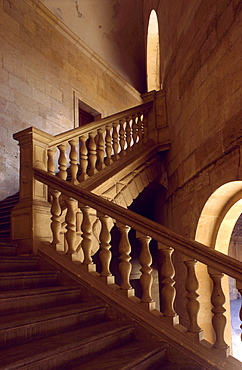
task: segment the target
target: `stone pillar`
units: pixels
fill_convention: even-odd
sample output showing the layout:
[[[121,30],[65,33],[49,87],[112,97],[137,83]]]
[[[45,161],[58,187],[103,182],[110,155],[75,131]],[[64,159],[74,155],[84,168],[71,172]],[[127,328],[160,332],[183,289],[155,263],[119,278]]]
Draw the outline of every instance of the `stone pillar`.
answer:
[[[157,91],[154,90],[144,94],[141,96],[145,104],[153,100],[153,109],[149,112],[148,125],[148,138],[153,140],[157,143],[163,146],[165,145],[169,145],[170,141],[170,137],[169,130],[167,123],[166,104],[166,97],[165,90],[161,90]]]
[[[48,202],[48,191],[47,186],[34,179],[33,172],[33,166],[47,171],[47,152],[48,144],[54,137],[33,127],[29,128],[17,133],[12,137],[19,142],[20,150],[20,202],[13,208],[11,215],[11,236],[12,242],[17,243],[19,247],[19,253],[30,254],[36,254],[39,242],[42,241],[51,241],[50,214],[50,205]]]

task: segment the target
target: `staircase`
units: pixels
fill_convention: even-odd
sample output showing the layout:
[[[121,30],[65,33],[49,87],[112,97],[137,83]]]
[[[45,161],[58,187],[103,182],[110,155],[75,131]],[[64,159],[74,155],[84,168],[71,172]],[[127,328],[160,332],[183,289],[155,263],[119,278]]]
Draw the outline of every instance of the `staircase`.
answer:
[[[81,287],[76,285],[65,285],[60,283],[60,271],[52,270],[40,270],[39,258],[32,256],[16,256],[17,251],[15,247],[5,243],[0,243],[0,310],[1,314],[0,323],[0,344],[1,350],[0,369],[142,369],[152,369],[157,365],[163,366],[167,345],[163,342],[158,343],[137,339],[134,325],[129,322],[119,323],[115,320],[110,320],[108,316],[107,307],[104,303],[92,303],[86,302],[83,296]]]
[[[21,154],[20,173],[20,200],[11,213],[11,238],[18,248],[1,243],[0,299],[3,312],[0,322],[3,331],[0,369],[155,369],[230,369],[241,370],[241,363],[229,355],[229,347],[223,338],[226,324],[222,280],[224,273],[242,283],[242,263],[192,240],[187,239],[156,223],[126,209],[146,186],[156,179],[166,187],[167,183],[161,160],[162,152],[169,149],[169,140],[166,122],[156,112],[155,105],[165,107],[163,93],[142,105],[54,137],[35,128],[29,128],[13,136],[19,142]],[[197,260],[208,266],[208,275],[212,279],[211,300],[213,316],[210,325],[215,335],[214,344],[203,341],[203,332],[198,323],[199,304],[197,291],[199,286],[195,269]],[[176,292],[174,276],[177,268],[173,263],[172,256],[174,251],[185,256],[181,261],[187,272],[183,288],[187,293],[183,302],[187,325],[183,327],[174,306]],[[139,282],[141,289],[138,299],[131,284],[132,249],[128,234],[132,227],[139,245],[135,263],[141,268]],[[153,262],[149,244],[152,238],[156,243],[159,262],[159,275],[156,287],[162,307],[158,311],[153,295]],[[111,233],[114,223],[119,235],[113,246]],[[110,264],[114,257],[118,262],[114,270]],[[97,244],[97,250],[93,250],[94,236]],[[99,262],[93,258],[95,252]]]
[[[11,211],[14,206],[18,203],[19,199],[19,193],[17,193],[13,195],[0,202],[0,240],[4,242],[10,242],[11,232],[10,233],[11,227]]]

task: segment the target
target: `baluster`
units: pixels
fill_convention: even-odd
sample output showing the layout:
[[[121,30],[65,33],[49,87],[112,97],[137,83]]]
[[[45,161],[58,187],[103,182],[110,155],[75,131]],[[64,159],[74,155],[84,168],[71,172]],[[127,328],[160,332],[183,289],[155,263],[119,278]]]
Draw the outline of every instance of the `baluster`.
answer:
[[[120,145],[120,154],[119,152],[120,157],[122,157],[126,154],[125,149],[125,135],[124,124],[123,120],[119,120],[119,129],[120,143],[119,141]]]
[[[212,311],[214,315],[212,319],[212,322],[215,333],[215,342],[213,347],[223,352],[228,353],[228,346],[224,340],[224,334],[226,323],[226,318],[224,315],[225,309],[223,306],[225,302],[225,296],[223,292],[221,282],[224,275],[221,273],[210,268],[208,268],[209,274],[213,282],[213,290],[211,298],[211,302],[213,306]]]
[[[51,174],[55,175],[55,169],[54,156],[56,152],[56,148],[57,147],[48,149],[47,156],[48,154],[48,172]]]
[[[110,278],[112,279],[107,279],[112,276],[111,272],[110,271],[110,265],[111,257],[112,255],[110,251],[111,245],[110,246],[111,237],[110,230],[112,226],[110,222],[111,218],[109,216],[99,213],[97,215],[101,223],[100,242],[100,251],[99,256],[102,268],[101,277],[104,277],[107,283],[114,283],[114,277]]]
[[[89,135],[89,142],[88,146],[89,158],[89,168],[90,166],[88,173],[89,176],[93,176],[97,171],[96,167],[97,157],[97,146],[95,141],[96,133],[94,132],[90,132]]]
[[[120,289],[127,292],[127,295],[129,290],[132,291],[132,288],[130,284],[130,275],[132,267],[130,262],[129,262],[131,258],[130,255],[131,250],[131,246],[129,242],[128,234],[131,228],[129,226],[121,224],[118,221],[116,225],[120,233],[120,241],[118,250],[120,254],[119,260],[120,258],[119,268],[121,276],[121,282]]]
[[[162,309],[164,317],[174,317],[176,316],[176,312],[174,311],[175,289],[173,286],[175,282],[173,278],[175,273],[171,257],[174,250],[170,247],[166,246],[160,248],[160,252],[162,257],[162,265],[160,273],[161,273],[161,287]]]
[[[140,113],[138,115],[137,127],[138,125],[138,141],[140,144],[143,140],[143,123],[141,118],[143,115],[144,114]]]
[[[238,281],[236,282],[237,288],[238,290],[242,297],[242,283]],[[239,315],[240,320],[242,321],[242,306],[241,304]],[[242,323],[240,326],[241,330],[242,328]],[[241,334],[241,342],[242,340],[242,332]]]
[[[107,157],[105,159],[105,165],[107,166],[111,164],[112,162],[112,157],[111,159],[112,151],[112,139],[111,134],[110,132],[112,127],[109,125],[107,126],[106,127],[106,135],[105,139],[106,149],[106,153]]]
[[[196,277],[195,268],[197,261],[195,260],[185,260],[184,263],[187,269],[187,276],[185,284],[186,291],[189,293],[185,296],[188,300],[186,306],[187,311],[189,316],[190,324],[188,328],[188,332],[193,333],[200,333],[201,329],[198,325],[197,321],[199,309],[200,305],[197,299],[200,296],[196,293],[199,287],[198,281]],[[198,339],[200,339],[199,336]]]
[[[81,173],[78,178],[78,179],[80,182],[86,180],[88,177],[87,173],[88,159],[87,155],[88,153],[86,143],[87,139],[87,135],[86,134],[80,136],[80,163]]]
[[[136,120],[136,118],[133,114],[132,119],[132,129],[133,145],[135,145],[136,144],[138,135],[138,128]]]
[[[131,143],[131,133],[130,120],[127,116],[126,121],[126,143],[127,145],[126,150],[128,151],[130,149]]]
[[[118,155],[119,144],[118,143],[118,131],[117,129],[118,123],[113,123],[113,133],[112,137],[113,141],[113,153],[114,153],[112,158],[114,162],[115,161],[117,160],[119,156]]]
[[[61,244],[60,239],[61,221],[60,223],[62,212],[60,205],[59,198],[61,194],[62,193],[57,190],[52,190],[51,192],[52,198],[51,213],[52,217],[51,218],[52,222],[51,223],[51,227],[53,238],[52,242],[51,243],[55,248],[56,250],[60,250],[59,245]]]
[[[140,282],[143,294],[141,300],[141,302],[145,303],[149,303],[153,302],[153,300],[151,296],[151,290],[153,279],[151,274],[152,270],[151,265],[152,261],[152,257],[150,252],[149,245],[151,238],[142,234],[138,232],[136,232],[136,236],[139,241],[141,245],[141,251],[139,260],[141,267],[140,271],[142,273],[140,278]]]
[[[67,143],[63,143],[63,144],[58,145],[58,148],[60,152],[59,161],[58,159],[59,168],[58,177],[59,177],[64,180],[66,180],[67,176],[67,163],[66,156],[65,152],[67,147]]]
[[[65,219],[66,223],[66,228],[67,232],[65,234],[65,238],[67,243],[68,249],[67,254],[71,255],[76,253],[75,252],[76,230],[76,215],[74,209],[75,204],[75,200],[72,198],[70,198],[65,200],[65,202],[67,206],[67,210]]]
[[[105,154],[104,149],[105,149],[103,135],[104,131],[101,127],[99,130],[98,128],[97,145],[97,159],[98,157],[97,163],[97,167],[98,171],[99,171],[105,168],[104,158]]]
[[[143,129],[143,133],[144,141],[147,141],[148,139],[148,118],[149,110],[145,110],[143,113],[143,123],[142,125]]]
[[[73,139],[69,141],[70,147],[71,145],[70,158],[70,164],[71,182],[75,185],[77,185],[79,183],[77,179],[78,167],[78,155],[76,146],[77,146],[78,141],[77,139]]]
[[[92,241],[91,237],[92,233],[92,226],[90,218],[90,207],[86,205],[79,203],[79,208],[81,209],[83,216],[82,225],[81,223],[82,239],[81,247],[83,250],[84,256],[83,265],[87,265],[88,266],[93,264],[91,253]]]

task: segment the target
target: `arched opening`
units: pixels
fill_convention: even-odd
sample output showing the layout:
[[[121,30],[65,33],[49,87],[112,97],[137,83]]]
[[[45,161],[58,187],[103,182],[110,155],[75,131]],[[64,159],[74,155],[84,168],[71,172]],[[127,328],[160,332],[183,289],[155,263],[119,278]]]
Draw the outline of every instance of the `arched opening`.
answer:
[[[162,86],[161,87],[160,66],[160,55],[159,36],[159,32],[158,19],[155,10],[151,10],[148,27],[147,42],[147,85],[148,91],[156,90],[160,90]]]
[[[235,181],[226,184],[217,189],[210,197],[203,208],[197,227],[195,239],[211,248],[219,251],[225,254],[229,254],[229,247],[232,233],[236,223],[240,216],[242,211],[242,181]],[[207,267],[200,263],[197,266],[197,275],[200,287],[198,292],[200,304],[199,325],[204,331],[205,340],[213,341],[213,330],[211,324],[212,313],[211,310],[212,308],[210,300],[212,289],[212,283],[207,271]],[[232,347],[232,342],[230,304],[229,281],[228,276],[224,276],[222,283],[224,293],[226,298],[226,302],[224,306],[226,310],[225,315],[227,320],[227,324],[225,334],[225,340],[228,345]],[[233,353],[235,357],[239,358],[240,354],[235,352],[236,348],[232,348]]]

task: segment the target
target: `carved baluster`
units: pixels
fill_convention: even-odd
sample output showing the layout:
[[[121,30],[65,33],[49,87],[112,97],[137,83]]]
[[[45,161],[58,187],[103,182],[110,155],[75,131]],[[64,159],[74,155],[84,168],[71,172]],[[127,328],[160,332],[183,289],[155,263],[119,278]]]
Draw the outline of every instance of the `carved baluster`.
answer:
[[[184,262],[186,266],[187,270],[187,276],[185,284],[186,291],[189,293],[185,296],[188,300],[186,306],[187,311],[189,316],[190,324],[188,328],[188,332],[195,333],[200,333],[201,329],[198,325],[197,320],[199,308],[199,303],[197,299],[200,296],[196,293],[199,287],[198,281],[196,277],[195,268],[197,261],[195,260],[185,260]]]
[[[151,265],[152,261],[152,257],[150,252],[149,245],[151,238],[140,233],[136,232],[136,236],[139,241],[140,241],[141,245],[141,251],[139,261],[141,266],[140,270],[142,274],[140,278],[140,282],[143,294],[141,300],[141,302],[148,303],[154,302],[151,296],[151,290],[153,279],[151,274],[152,270]]]
[[[78,179],[80,182],[85,180],[88,178],[87,171],[88,162],[88,158],[87,154],[88,154],[86,143],[87,139],[87,135],[86,134],[80,136],[80,163],[81,173],[78,178]]]
[[[65,233],[65,237],[68,247],[67,255],[68,254],[73,254],[77,251],[75,251],[76,230],[76,215],[74,210],[75,200],[72,198],[70,198],[65,200],[67,207],[66,218],[65,216],[66,226],[67,232]]]
[[[119,152],[120,157],[122,157],[126,154],[125,149],[125,135],[124,124],[123,120],[119,120],[119,130],[120,142],[119,140],[120,148],[120,154]]]
[[[126,143],[127,145],[126,150],[129,150],[131,145],[131,131],[130,120],[127,116],[126,121]]]
[[[236,285],[238,290],[242,297],[242,283],[238,281],[237,280]],[[241,304],[239,315],[240,320],[242,321],[242,306]],[[242,323],[240,326],[241,330],[242,328]],[[241,342],[242,340],[242,333],[241,335]]]
[[[111,220],[109,216],[98,213],[97,216],[98,216],[101,223],[100,242],[100,251],[99,256],[101,263],[102,268],[101,277],[107,277],[111,276],[110,267],[110,263],[112,254],[111,254],[110,250],[111,246],[110,244],[111,236],[110,232],[111,226],[110,220]]]
[[[148,139],[148,117],[149,111],[147,110],[146,109],[143,113],[143,126],[142,124],[143,129],[143,133],[144,141],[147,141]]]
[[[106,149],[106,155],[105,162],[106,166],[110,165],[112,162],[112,157],[111,159],[112,151],[112,138],[110,132],[112,127],[109,125],[107,126],[106,127],[106,135],[105,139]]]
[[[47,154],[48,152],[48,172],[51,174],[55,175],[55,169],[56,167],[54,161],[54,156],[56,152],[56,148],[49,148]]]
[[[67,161],[65,152],[67,147],[67,145],[66,143],[58,145],[58,148],[60,152],[59,161],[58,159],[59,168],[58,177],[59,177],[64,180],[66,180],[67,176]]]
[[[143,124],[142,119],[143,115],[144,114],[140,113],[138,115],[137,127],[138,125],[138,141],[140,144],[143,140]]]
[[[97,157],[97,146],[95,141],[96,133],[94,132],[90,132],[89,135],[89,142],[88,146],[89,158],[89,165],[90,167],[88,173],[89,176],[93,176],[97,171],[96,167]]]
[[[119,250],[120,255],[119,259],[120,259],[119,267],[122,283],[121,281],[120,289],[125,290],[127,291],[131,289],[130,280],[130,275],[132,267],[130,262],[129,262],[131,258],[130,256],[131,250],[131,246],[129,242],[128,234],[130,230],[130,227],[117,222],[117,227],[120,233],[120,241],[118,250]]]
[[[135,145],[137,141],[138,135],[138,128],[136,120],[136,118],[133,114],[132,119],[132,131],[133,145]]]
[[[51,193],[52,197],[51,214],[51,218],[52,222],[51,223],[51,227],[53,238],[52,242],[51,244],[56,248],[54,249],[59,250],[59,245],[61,244],[60,239],[61,221],[60,223],[62,212],[60,205],[59,198],[61,194],[62,193],[57,190],[52,190]]]
[[[83,216],[82,224],[81,225],[82,237],[82,241],[81,246],[83,250],[84,256],[83,265],[88,265],[93,264],[93,262],[91,256],[92,238],[91,240],[92,230],[92,226],[89,213],[90,213],[90,207],[83,204],[79,203],[79,208],[81,209]]]
[[[97,163],[97,167],[98,171],[99,171],[105,168],[104,158],[105,154],[104,149],[105,149],[104,142],[103,133],[104,135],[104,131],[101,127],[99,130],[98,128],[97,145],[97,156],[98,160]]]
[[[171,257],[174,250],[170,247],[166,246],[160,248],[160,252],[162,257],[162,265],[160,273],[161,273],[161,289],[162,307],[163,315],[166,317],[172,317],[176,316],[176,312],[174,311],[175,289],[173,286],[175,282],[173,278],[175,273]]]
[[[69,141],[70,147],[71,145],[70,158],[70,164],[71,182],[75,185],[77,185],[79,183],[77,179],[78,167],[78,155],[76,146],[77,146],[78,141],[77,139],[73,139]]]
[[[118,123],[113,123],[113,133],[112,137],[113,141],[113,158],[112,156],[113,161],[116,161],[118,158],[119,157],[118,154],[119,145],[118,140],[118,131],[117,129]]]
[[[226,323],[226,318],[224,315],[225,309],[223,306],[225,302],[225,296],[223,292],[221,283],[223,276],[223,274],[212,269],[208,268],[209,274],[213,282],[213,290],[211,298],[211,302],[213,306],[212,311],[214,315],[212,319],[212,322],[215,333],[215,342],[213,346],[214,348],[223,350],[226,354],[228,350],[228,346],[224,340],[224,334]]]

